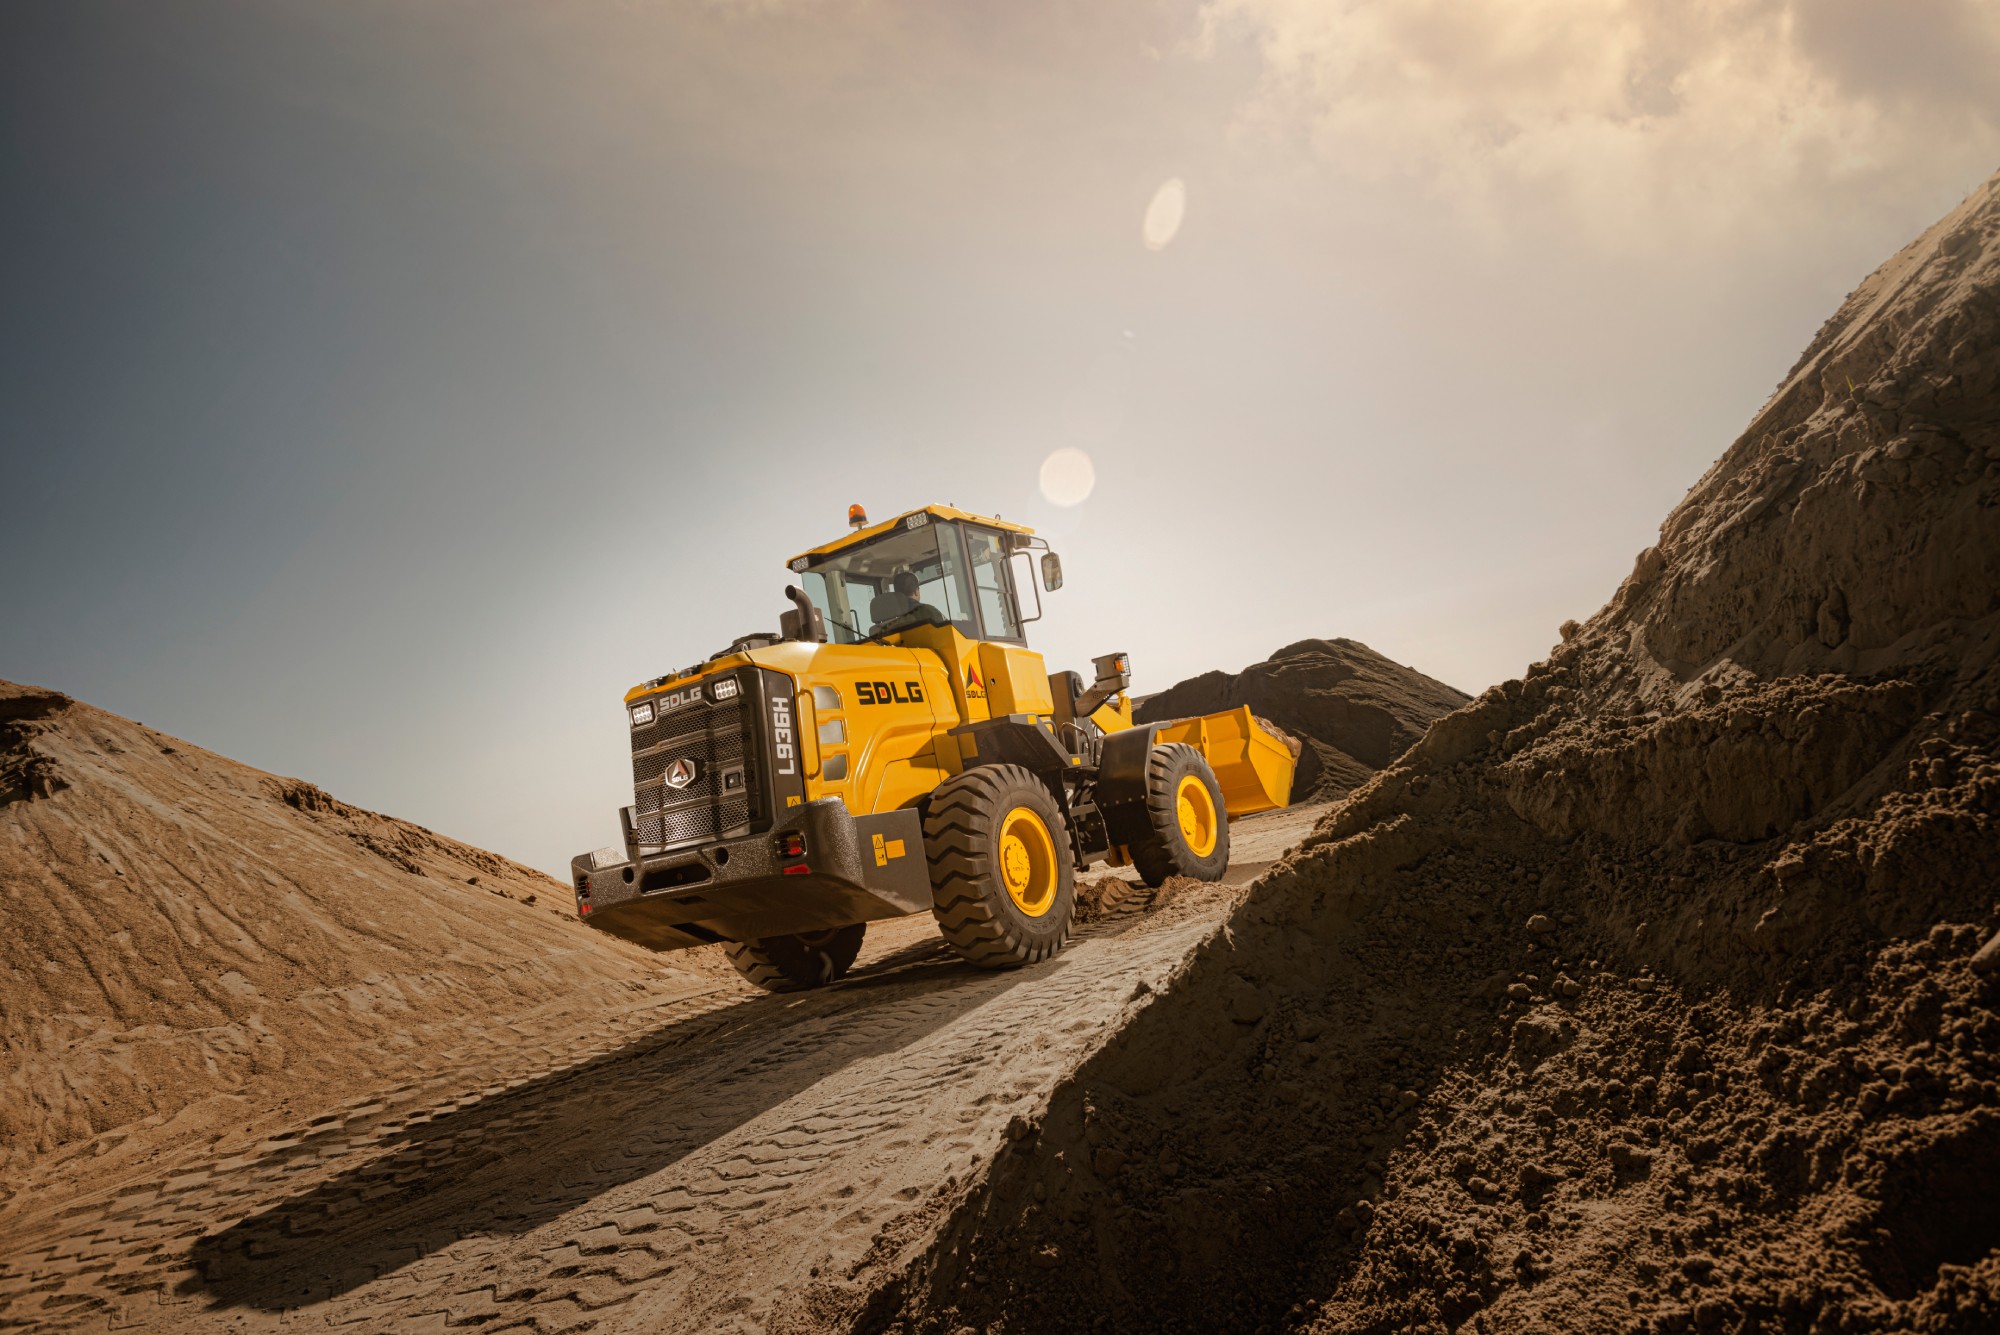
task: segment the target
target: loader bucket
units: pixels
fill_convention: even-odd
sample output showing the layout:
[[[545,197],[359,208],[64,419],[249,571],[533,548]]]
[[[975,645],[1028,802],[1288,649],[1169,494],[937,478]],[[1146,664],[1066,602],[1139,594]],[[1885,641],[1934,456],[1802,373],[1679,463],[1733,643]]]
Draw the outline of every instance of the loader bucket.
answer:
[[[1182,742],[1196,747],[1206,757],[1221,787],[1229,820],[1286,806],[1290,800],[1295,761],[1289,747],[1257,725],[1247,705],[1235,710],[1159,724],[1155,734],[1156,743]]]

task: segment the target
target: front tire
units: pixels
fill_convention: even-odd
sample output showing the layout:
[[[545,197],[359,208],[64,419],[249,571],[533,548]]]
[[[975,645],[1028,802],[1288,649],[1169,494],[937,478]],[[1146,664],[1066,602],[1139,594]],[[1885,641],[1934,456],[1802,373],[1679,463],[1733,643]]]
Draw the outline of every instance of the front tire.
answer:
[[[1132,862],[1148,886],[1157,888],[1171,876],[1184,876],[1207,882],[1221,881],[1228,868],[1230,845],[1226,806],[1213,770],[1199,751],[1183,742],[1153,746],[1147,764],[1146,805],[1151,834],[1143,843],[1131,847]]]
[[[978,967],[1000,969],[1040,962],[1058,953],[1067,939],[1074,903],[1074,865],[1067,824],[1049,789],[1027,768],[1011,765],[980,766],[948,779],[935,790],[924,823],[925,846],[933,889],[934,915],[944,938],[961,957]]]
[[[782,935],[749,942],[730,942],[724,949],[733,966],[750,982],[770,992],[792,992],[822,986],[843,976],[855,962],[865,935],[865,924],[859,923],[824,931]]]

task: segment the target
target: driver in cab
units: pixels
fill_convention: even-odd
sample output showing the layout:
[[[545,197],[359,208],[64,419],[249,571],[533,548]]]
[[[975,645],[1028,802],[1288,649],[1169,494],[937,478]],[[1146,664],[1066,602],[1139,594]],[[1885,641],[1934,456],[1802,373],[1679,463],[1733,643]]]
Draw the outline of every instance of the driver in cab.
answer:
[[[870,603],[871,634],[878,635],[894,629],[924,624],[943,625],[947,619],[935,607],[921,600],[919,580],[912,571],[905,569],[894,573],[890,589],[875,596]]]

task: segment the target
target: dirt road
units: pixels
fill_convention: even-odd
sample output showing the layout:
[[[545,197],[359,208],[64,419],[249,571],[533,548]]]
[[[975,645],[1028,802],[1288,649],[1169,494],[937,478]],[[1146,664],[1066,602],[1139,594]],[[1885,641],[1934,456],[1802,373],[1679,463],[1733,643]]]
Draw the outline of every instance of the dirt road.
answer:
[[[362,1093],[336,1108],[298,1110],[291,1126],[252,1143],[165,1154],[119,1186],[23,1193],[0,1222],[0,1328],[232,1330],[269,1328],[705,1330],[812,1329],[818,1311],[851,1311],[869,1298],[845,1282],[865,1258],[917,1243],[961,1176],[1004,1143],[1010,1118],[1034,1112],[1051,1087],[1097,1047],[1135,999],[1158,987],[1236,901],[1229,886],[1116,895],[1055,962],[1019,973],[980,973],[946,952],[926,916],[878,927],[854,976],[823,992],[771,997],[727,985],[639,1002],[621,1014],[504,1035],[419,1084]],[[1312,807],[1240,823],[1234,881],[1245,880],[1311,825]]]

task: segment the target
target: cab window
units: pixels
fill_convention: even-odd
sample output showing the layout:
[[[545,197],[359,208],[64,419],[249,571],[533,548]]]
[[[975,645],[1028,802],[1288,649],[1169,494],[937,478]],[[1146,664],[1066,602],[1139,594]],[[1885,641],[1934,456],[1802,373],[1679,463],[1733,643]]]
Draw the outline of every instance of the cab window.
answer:
[[[988,530],[965,525],[963,532],[967,547],[973,588],[987,639],[1021,640],[1021,628],[1011,584],[1011,578],[1005,543],[1001,535]]]
[[[829,636],[835,643],[857,643],[892,631],[927,624],[954,626],[969,637],[976,636],[973,607],[960,548],[951,524],[929,523],[893,531],[868,543],[822,559],[804,571],[803,589],[824,617]]]

